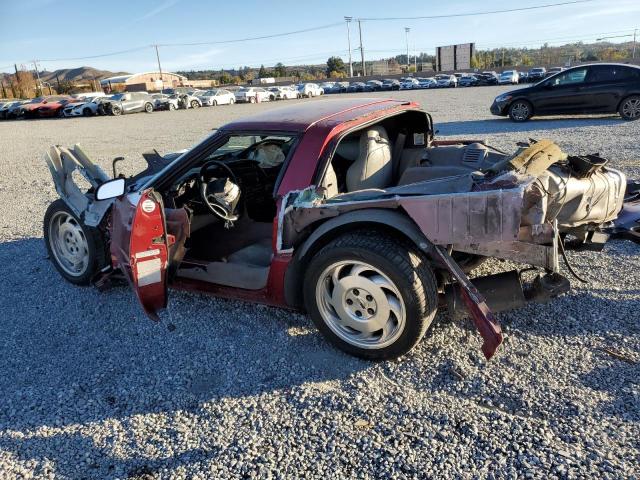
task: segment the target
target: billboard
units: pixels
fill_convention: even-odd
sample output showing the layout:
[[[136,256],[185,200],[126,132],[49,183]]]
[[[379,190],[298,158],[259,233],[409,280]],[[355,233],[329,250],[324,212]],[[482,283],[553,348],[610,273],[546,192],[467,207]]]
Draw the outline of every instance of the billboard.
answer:
[[[475,43],[464,43],[466,44],[461,44],[437,47],[436,50],[436,71],[451,71],[467,69],[471,69],[471,59],[475,52]]]

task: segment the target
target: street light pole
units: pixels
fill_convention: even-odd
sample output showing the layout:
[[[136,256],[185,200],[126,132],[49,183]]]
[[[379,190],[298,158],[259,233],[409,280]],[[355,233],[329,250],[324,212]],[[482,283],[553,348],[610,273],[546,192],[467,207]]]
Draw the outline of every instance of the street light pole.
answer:
[[[361,60],[362,66],[363,76],[366,76],[366,69],[364,53],[362,38],[361,21],[359,18],[358,21],[359,36],[360,44]]]
[[[636,47],[636,41],[637,29],[634,29],[633,40],[632,58],[633,59],[635,59]]]
[[[161,83],[161,95],[163,92],[164,86],[163,75],[159,55],[158,44],[154,45],[156,53],[159,70],[160,77]]]
[[[42,85],[39,74],[37,63],[37,62],[34,58],[33,63],[35,69],[37,80],[37,91],[39,91],[41,95],[42,93]]]
[[[407,73],[409,70],[410,63],[409,52],[409,39],[408,34],[409,36],[410,28],[405,26],[404,31],[405,29],[406,45],[407,67]]]
[[[352,53],[350,39],[350,24],[352,20],[352,16],[345,16],[344,18],[346,22],[347,26],[348,39],[349,61],[349,73],[350,77],[354,77],[353,76]]]

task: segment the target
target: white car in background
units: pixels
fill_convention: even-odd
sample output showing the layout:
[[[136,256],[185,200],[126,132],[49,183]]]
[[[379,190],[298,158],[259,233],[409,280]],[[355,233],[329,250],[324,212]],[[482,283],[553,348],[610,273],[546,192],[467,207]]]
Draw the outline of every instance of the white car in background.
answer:
[[[202,92],[196,97],[201,101],[203,106],[208,106],[227,105],[234,104],[236,100],[235,95],[228,90],[224,89],[213,89]]]
[[[63,116],[67,117],[86,116],[96,116],[99,112],[99,106],[103,101],[107,101],[112,97],[103,95],[92,98],[86,98],[87,102],[68,104],[63,110]]]
[[[437,81],[437,86],[441,88],[445,87],[457,87],[458,83],[458,78],[454,75],[444,74],[440,74],[435,77]]]
[[[498,84],[502,85],[505,84],[512,84],[514,85],[519,83],[519,73],[515,70],[508,70],[501,73],[498,79]]]
[[[319,96],[324,94],[324,90],[316,83],[305,83],[303,84],[299,84],[297,87],[298,92],[300,93],[302,97],[306,97],[310,98],[315,96]]]
[[[263,88],[261,87],[242,87],[235,91],[235,101],[241,103],[257,103],[270,100],[271,93]]]
[[[402,90],[407,90],[419,88],[419,81],[415,78],[409,77],[411,78],[407,78],[401,83],[400,88]]]
[[[170,95],[161,93],[159,94],[153,94],[152,97],[154,101],[154,110],[175,110],[180,107],[178,99]]]
[[[107,95],[103,92],[82,92],[84,93],[80,93],[72,95],[72,97],[80,100],[84,100],[91,101],[96,98],[100,97],[104,97]]]
[[[297,90],[289,86],[281,86],[277,87],[272,87],[268,90],[275,95],[275,100],[281,100],[294,99],[299,98],[300,94]]]

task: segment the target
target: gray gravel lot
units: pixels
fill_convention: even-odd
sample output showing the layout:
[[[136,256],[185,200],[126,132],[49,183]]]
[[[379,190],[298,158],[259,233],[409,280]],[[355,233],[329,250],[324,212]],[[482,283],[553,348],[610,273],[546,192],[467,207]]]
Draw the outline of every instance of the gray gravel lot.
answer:
[[[66,284],[46,259],[41,223],[46,206],[57,197],[41,154],[51,145],[80,143],[108,169],[110,159],[121,154],[133,160],[151,147],[166,152],[188,147],[228,120],[282,106],[279,102],[126,116],[6,122],[0,122],[0,339],[0,478],[385,478],[640,478],[640,245],[611,241],[602,253],[570,253],[571,260],[591,285],[574,284],[573,292],[548,305],[537,305],[500,316],[507,340],[491,363],[481,357],[479,336],[467,324],[438,322],[413,354],[394,362],[368,363],[343,355],[327,345],[306,317],[272,308],[171,291],[169,309],[158,324],[145,318],[128,288],[115,288],[105,293]],[[632,177],[640,177],[640,122],[626,123],[613,116],[537,119],[521,125],[488,114],[489,102],[506,87],[397,92],[385,95],[419,101],[434,117],[440,135],[486,139],[499,148],[513,150],[517,141],[548,136],[571,152],[599,152]],[[490,262],[479,273],[506,269],[508,263]],[[607,348],[621,352],[629,363],[606,353]]]

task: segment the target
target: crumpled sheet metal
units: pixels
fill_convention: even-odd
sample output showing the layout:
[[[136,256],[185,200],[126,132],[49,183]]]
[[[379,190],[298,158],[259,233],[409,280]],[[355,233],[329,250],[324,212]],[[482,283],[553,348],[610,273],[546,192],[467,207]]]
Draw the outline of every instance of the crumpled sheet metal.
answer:
[[[73,172],[77,170],[90,184],[94,189],[109,179],[108,175],[90,160],[80,145],[76,145],[71,150],[58,146],[52,146],[44,158],[52,176],[57,193],[77,216],[86,224],[90,226],[97,226],[114,200],[95,201],[78,187],[73,178]]]
[[[415,222],[428,239],[436,245],[463,244],[473,244],[481,242],[517,241],[519,231],[524,188],[516,188],[508,190],[501,190],[400,198],[398,202]]]

